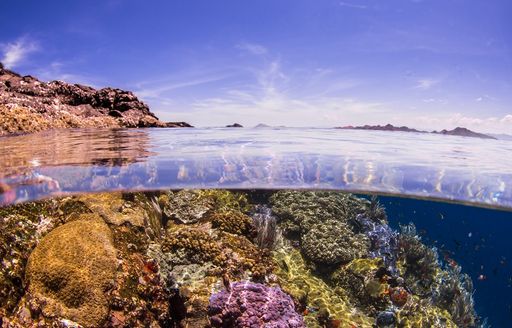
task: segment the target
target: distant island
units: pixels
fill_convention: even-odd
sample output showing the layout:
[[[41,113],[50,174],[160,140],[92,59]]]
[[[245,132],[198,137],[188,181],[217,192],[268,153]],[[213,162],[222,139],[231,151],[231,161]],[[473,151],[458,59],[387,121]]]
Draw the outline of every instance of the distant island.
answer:
[[[391,131],[409,132],[424,133],[430,133],[448,135],[470,137],[486,139],[498,139],[492,136],[480,133],[475,132],[463,127],[457,127],[452,130],[448,130],[444,129],[440,131],[424,131],[411,128],[406,126],[402,126],[398,127],[391,124],[387,124],[383,126],[379,125],[350,126],[336,127],[338,129],[363,130]]]

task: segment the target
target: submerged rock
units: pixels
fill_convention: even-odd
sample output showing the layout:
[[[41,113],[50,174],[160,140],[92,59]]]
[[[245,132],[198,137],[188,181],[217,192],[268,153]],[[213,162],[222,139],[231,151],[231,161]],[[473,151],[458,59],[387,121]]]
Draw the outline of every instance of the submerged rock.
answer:
[[[87,327],[96,327],[102,325],[105,321],[109,312],[109,301],[108,290],[113,288],[114,279],[117,266],[116,251],[113,245],[112,234],[107,225],[99,218],[95,216],[87,216],[78,220],[67,223],[49,233],[39,244],[32,253],[27,264],[27,278],[29,297],[39,304],[44,316],[69,319]]]

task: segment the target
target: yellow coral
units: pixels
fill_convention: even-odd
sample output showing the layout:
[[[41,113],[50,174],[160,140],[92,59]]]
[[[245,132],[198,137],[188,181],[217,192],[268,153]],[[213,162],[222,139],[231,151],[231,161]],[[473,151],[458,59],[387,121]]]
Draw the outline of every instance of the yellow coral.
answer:
[[[312,275],[308,269],[300,253],[296,250],[281,250],[275,253],[276,258],[279,265],[276,271],[280,284],[284,290],[297,300],[307,306],[304,317],[307,327],[321,327],[322,325],[318,319],[326,313],[332,325],[337,323],[339,327],[372,327],[374,320],[356,309],[347,299],[345,291],[339,288],[333,288],[327,284],[321,279]]]
[[[113,245],[111,232],[107,225],[98,217],[94,215],[84,215],[81,219],[67,223],[55,229],[42,239],[29,258],[26,274],[29,287],[29,294],[40,302],[44,315],[50,317],[54,316],[67,318],[87,327],[100,327],[106,319],[109,311],[109,300],[105,291],[112,287],[117,266],[116,251]]]

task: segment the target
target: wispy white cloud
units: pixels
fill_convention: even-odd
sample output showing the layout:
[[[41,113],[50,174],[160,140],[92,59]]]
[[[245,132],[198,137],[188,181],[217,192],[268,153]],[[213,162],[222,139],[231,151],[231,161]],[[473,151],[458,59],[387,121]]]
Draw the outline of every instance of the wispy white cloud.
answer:
[[[345,7],[356,9],[362,9],[360,10],[368,9],[368,6],[364,5],[356,4],[342,1],[338,3],[340,4],[338,5]]]
[[[332,126],[349,124],[354,122],[361,123],[365,120],[383,115],[383,104],[377,102],[363,101],[354,97],[342,96],[340,90],[350,88],[355,83],[347,83],[341,78],[339,82],[329,69],[302,71],[299,76],[293,71],[285,72],[279,60],[272,60],[261,66],[251,68],[252,83],[236,84],[223,88],[213,96],[199,97],[186,104],[176,103],[170,107],[158,104],[154,107],[156,112],[165,119],[184,120],[200,126],[224,125],[235,121],[250,126],[261,122],[274,125],[303,126]],[[338,94],[330,94],[323,91],[329,85],[337,85]],[[318,85],[304,84],[308,80],[315,81]],[[327,76],[330,80],[321,80]]]
[[[10,68],[15,68],[19,64],[31,53],[38,50],[38,45],[35,41],[31,40],[27,37],[21,37],[14,42],[0,45],[0,49],[2,50],[3,54],[1,61],[5,67]]]
[[[267,48],[259,44],[246,42],[243,42],[236,45],[236,48],[250,53],[254,55],[263,55],[267,53]]]
[[[70,83],[75,83],[82,84],[97,88],[102,87],[105,82],[98,77],[92,77],[85,74],[78,73],[72,73],[69,68],[69,63],[57,60],[52,62],[48,65],[43,66],[35,71],[35,75],[40,79],[44,81],[61,80]]]
[[[481,96],[480,96],[476,98],[475,99],[476,102],[490,101],[494,101],[497,99],[488,95],[483,95]]]
[[[423,90],[427,90],[440,83],[440,80],[433,79],[429,78],[424,78],[426,79],[420,79],[415,82],[417,82],[414,88],[420,89]]]

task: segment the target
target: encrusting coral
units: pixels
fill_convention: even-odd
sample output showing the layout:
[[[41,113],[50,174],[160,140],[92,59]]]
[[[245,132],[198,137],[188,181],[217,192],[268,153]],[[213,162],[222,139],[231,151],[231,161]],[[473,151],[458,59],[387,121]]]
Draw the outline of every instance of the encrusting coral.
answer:
[[[300,328],[305,327],[302,316],[297,313],[292,299],[278,287],[269,287],[259,283],[243,282],[231,283],[228,290],[223,290],[210,296],[208,313],[210,317],[210,322],[213,327],[231,327],[238,328],[249,327]]]
[[[369,202],[346,194],[330,192],[319,192],[307,191],[303,192],[285,191],[279,191],[270,197],[270,202],[272,206],[272,210],[279,219],[279,226],[288,237],[299,240],[303,254],[318,268],[325,269],[333,268],[336,264],[343,263],[362,256],[367,253],[370,245],[368,238],[364,234],[357,232],[356,227],[352,223],[356,216],[368,210]]]
[[[113,245],[112,234],[107,225],[99,218],[95,216],[86,216],[78,220],[67,223],[55,229],[42,239],[29,258],[26,271],[29,298],[36,300],[40,305],[40,310],[47,317],[67,318],[86,327],[96,327],[104,324],[109,312],[109,298],[107,292],[113,285],[117,266],[116,251]]]

